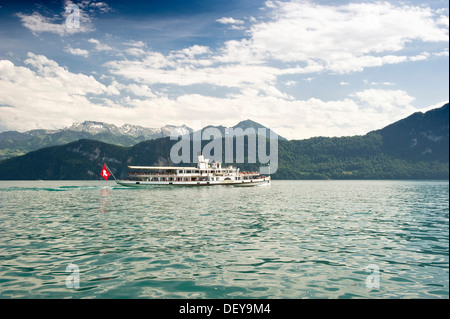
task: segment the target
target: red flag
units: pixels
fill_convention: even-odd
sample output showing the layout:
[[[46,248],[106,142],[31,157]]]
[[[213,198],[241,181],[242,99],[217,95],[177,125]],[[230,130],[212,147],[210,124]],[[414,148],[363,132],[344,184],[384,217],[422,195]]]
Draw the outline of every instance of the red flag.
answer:
[[[109,176],[111,175],[106,167],[105,163],[103,167],[100,175],[106,180],[108,180]]]

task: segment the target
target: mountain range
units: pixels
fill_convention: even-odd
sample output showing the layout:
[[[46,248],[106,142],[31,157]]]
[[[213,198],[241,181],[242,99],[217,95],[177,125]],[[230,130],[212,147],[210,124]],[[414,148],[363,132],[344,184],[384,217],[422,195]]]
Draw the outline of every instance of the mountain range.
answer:
[[[278,145],[278,171],[271,176],[275,179],[449,179],[449,103],[443,106],[425,113],[419,112],[385,127],[360,136],[340,137],[318,137],[302,140],[290,140],[280,139]],[[165,150],[170,148],[177,142],[167,137],[146,140],[132,146],[121,146],[90,139],[83,139],[62,145],[43,148],[20,156],[0,161],[0,180],[71,180],[100,179],[99,171],[105,162],[118,179],[126,177],[128,165],[167,165],[167,158]],[[249,164],[237,164],[242,170],[258,170],[261,163]],[[253,122],[243,121],[240,126],[257,125]]]
[[[69,127],[57,130],[46,130],[44,129],[32,130],[26,132],[8,131],[0,133],[0,160],[25,154],[31,151],[46,147],[66,144],[72,142],[82,139],[90,139],[127,147],[132,146],[146,140],[157,139],[165,136],[169,136],[173,132],[180,135],[189,134],[194,131],[186,125],[179,126],[171,125],[167,125],[160,128],[148,128],[140,126],[127,124],[119,127],[113,124],[94,121],[86,121],[81,123],[76,123]],[[266,128],[262,125],[250,120],[246,120],[237,124],[232,128]],[[207,126],[218,128],[223,134],[226,127],[220,126]]]

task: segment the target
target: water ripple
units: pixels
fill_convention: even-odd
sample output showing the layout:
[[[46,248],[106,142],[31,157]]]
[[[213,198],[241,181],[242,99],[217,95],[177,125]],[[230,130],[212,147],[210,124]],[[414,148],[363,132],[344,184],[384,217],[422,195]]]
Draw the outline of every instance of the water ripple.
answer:
[[[0,182],[0,298],[448,298],[448,251],[449,184],[445,182],[370,181],[274,181],[270,187],[241,189],[232,187],[131,189],[100,182],[68,182]],[[66,269],[71,263],[79,268],[80,287],[69,288],[65,282],[72,273]],[[368,287],[367,280],[378,275],[379,287]]]

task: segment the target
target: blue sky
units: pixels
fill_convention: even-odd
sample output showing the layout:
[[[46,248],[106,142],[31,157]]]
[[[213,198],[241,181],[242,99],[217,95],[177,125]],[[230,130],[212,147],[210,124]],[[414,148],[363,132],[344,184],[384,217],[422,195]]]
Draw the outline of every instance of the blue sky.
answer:
[[[275,1],[211,0],[183,1],[65,1],[0,1],[0,131],[11,130],[23,131],[40,128],[55,129],[86,120],[95,120],[122,125],[126,123],[151,127],[167,125],[234,125],[242,120],[251,119],[270,127],[288,139],[300,139],[315,136],[344,136],[362,134],[381,128],[416,111],[425,111],[449,102],[448,1],[309,1],[297,0]],[[73,14],[78,14],[79,25],[70,29]],[[76,4],[79,13],[65,8]]]

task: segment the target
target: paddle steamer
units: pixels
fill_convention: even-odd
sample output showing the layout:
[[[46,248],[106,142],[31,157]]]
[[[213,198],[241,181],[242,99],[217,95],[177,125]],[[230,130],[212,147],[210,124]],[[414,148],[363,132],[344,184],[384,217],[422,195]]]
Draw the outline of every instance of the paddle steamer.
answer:
[[[241,172],[240,169],[232,166],[222,167],[222,163],[214,162],[210,163],[209,159],[205,159],[203,155],[199,155],[197,167],[183,167],[161,166],[128,166],[128,179],[124,180],[116,180],[116,183],[125,186],[131,186],[135,187],[144,186],[167,185],[180,186],[204,186],[223,185],[246,186],[255,186],[259,185],[270,184],[271,176],[261,176],[259,172]]]

